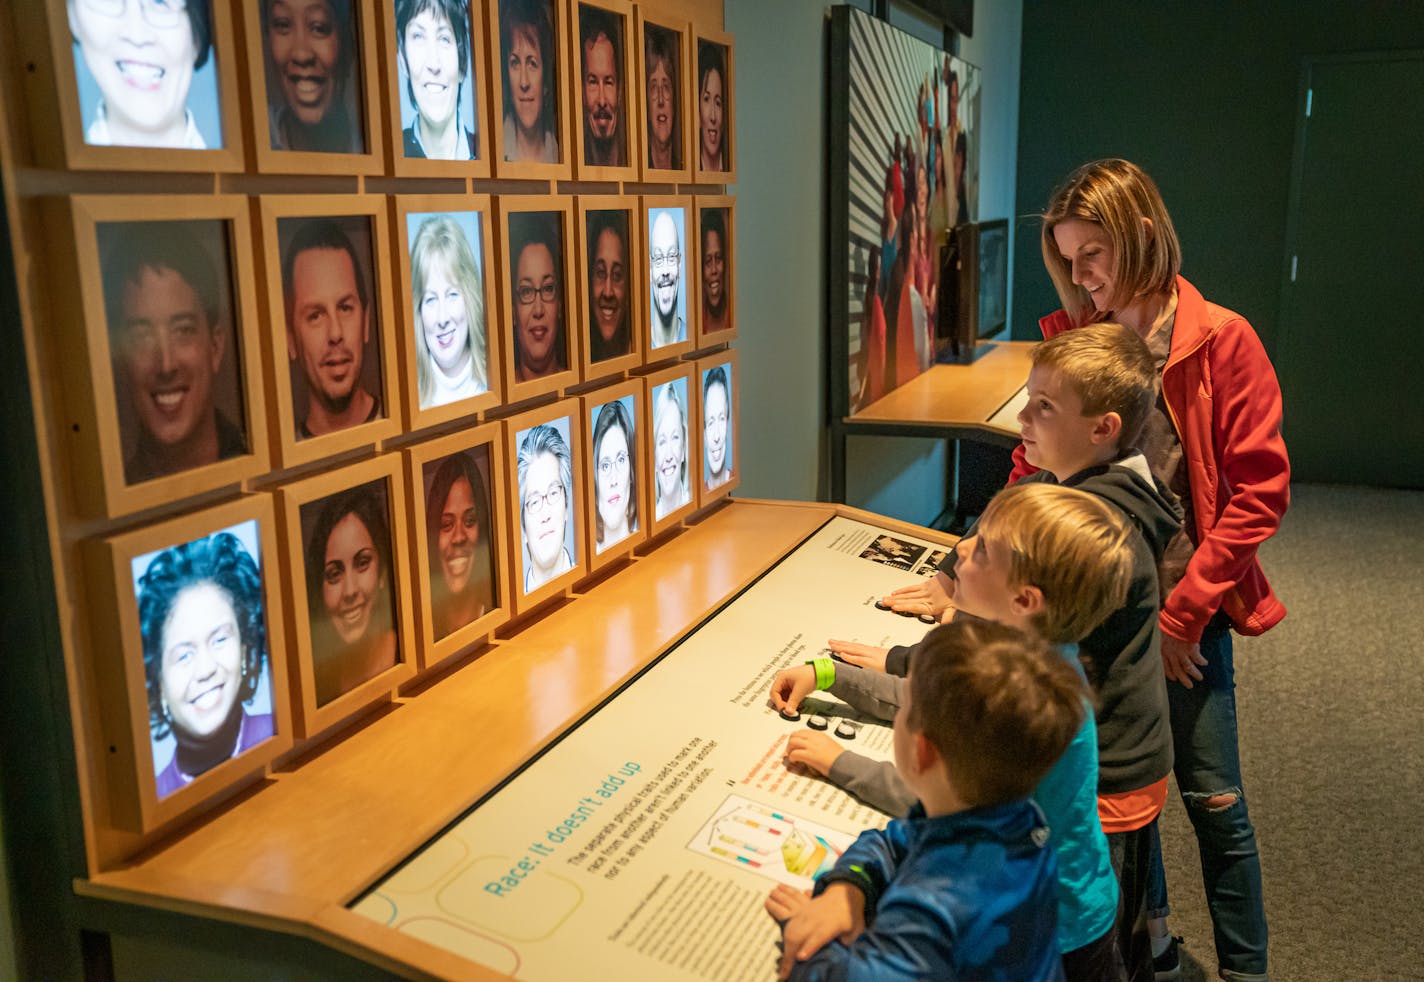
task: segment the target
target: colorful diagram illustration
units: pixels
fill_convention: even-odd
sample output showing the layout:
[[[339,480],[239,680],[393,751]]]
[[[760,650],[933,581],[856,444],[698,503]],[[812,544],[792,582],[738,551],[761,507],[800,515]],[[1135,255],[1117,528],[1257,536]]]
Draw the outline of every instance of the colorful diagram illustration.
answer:
[[[834,865],[854,837],[740,796],[729,795],[689,844],[689,849],[726,863],[753,870],[772,879],[795,886],[806,887]]]

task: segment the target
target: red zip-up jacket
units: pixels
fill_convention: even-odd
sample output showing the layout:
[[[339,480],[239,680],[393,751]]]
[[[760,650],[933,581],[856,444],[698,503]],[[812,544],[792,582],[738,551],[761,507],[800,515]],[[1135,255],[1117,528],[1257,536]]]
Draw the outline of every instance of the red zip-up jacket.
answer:
[[[1276,532],[1289,503],[1289,460],[1281,433],[1282,397],[1276,374],[1256,333],[1241,315],[1206,301],[1194,286],[1177,276],[1178,301],[1169,355],[1162,376],[1163,397],[1182,443],[1189,476],[1197,545],[1182,580],[1164,601],[1159,624],[1166,634],[1194,644],[1217,609],[1225,612],[1240,635],[1260,635],[1284,618],[1287,610],[1270,588],[1256,556],[1259,545]],[[1077,326],[1061,309],[1039,321],[1045,339]],[[1020,445],[1013,454],[1015,464],[1009,484],[1034,471]]]

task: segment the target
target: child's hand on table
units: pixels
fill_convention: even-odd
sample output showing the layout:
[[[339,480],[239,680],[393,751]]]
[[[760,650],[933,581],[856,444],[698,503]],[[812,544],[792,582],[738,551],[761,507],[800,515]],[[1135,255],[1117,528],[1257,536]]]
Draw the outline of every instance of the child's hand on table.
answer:
[[[864,896],[859,889],[847,883],[838,881],[827,886],[820,895],[806,902],[787,919],[783,927],[783,952],[778,968],[778,980],[788,978],[795,962],[807,960],[828,943],[838,938],[848,945],[864,930]]]
[[[827,644],[828,649],[839,656],[847,663],[875,671],[884,672],[889,648],[877,647],[855,642],[830,639]]]
[[[844,748],[824,733],[803,729],[792,734],[788,740],[786,758],[790,763],[802,765],[822,776],[827,776],[836,759],[844,752]]]
[[[784,710],[799,711],[800,704],[805,697],[816,690],[816,676],[814,667],[808,664],[780,670],[774,678],[771,687],[770,694],[773,707],[780,711]]]

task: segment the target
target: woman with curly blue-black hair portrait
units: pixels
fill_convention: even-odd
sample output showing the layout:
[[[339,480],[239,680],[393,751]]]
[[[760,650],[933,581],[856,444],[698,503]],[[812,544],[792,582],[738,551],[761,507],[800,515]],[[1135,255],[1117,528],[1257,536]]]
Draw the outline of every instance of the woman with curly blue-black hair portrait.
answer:
[[[274,735],[272,714],[248,710],[256,700],[268,657],[261,572],[253,556],[233,532],[224,531],[161,551],[135,579],[150,716],[151,735],[156,747],[171,735],[175,746],[172,758],[161,770],[155,756],[157,795],[162,799],[222,762],[239,755]]]

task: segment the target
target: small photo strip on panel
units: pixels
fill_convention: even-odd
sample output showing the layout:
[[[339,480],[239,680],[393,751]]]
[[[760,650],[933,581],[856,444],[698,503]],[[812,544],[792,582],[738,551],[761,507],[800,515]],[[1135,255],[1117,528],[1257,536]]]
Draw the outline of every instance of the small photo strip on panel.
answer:
[[[486,4],[492,79],[491,115],[494,119],[493,168],[498,178],[547,179],[571,179],[573,147],[569,137],[570,100],[567,80],[568,62],[562,60],[567,51],[569,29],[567,0],[500,0]]]
[[[575,143],[575,173],[580,180],[615,181],[637,181],[639,174],[639,99],[635,97],[641,86],[635,83],[636,35],[631,4],[620,0],[567,0],[570,8],[571,71],[570,76],[574,117],[571,127]]]
[[[582,286],[578,306],[582,337],[583,377],[586,382],[621,374],[642,365],[645,338],[641,329],[645,313],[643,298],[647,288],[643,270],[643,218],[638,198],[630,196],[579,196],[577,203],[577,243]]]
[[[400,317],[404,365],[403,381],[408,429],[416,429],[469,415],[499,405],[502,400],[502,366],[503,332],[497,329],[492,213],[487,195],[413,196],[394,197],[397,252],[401,272]]]
[[[146,834],[256,774],[293,743],[282,597],[281,563],[271,497],[259,494],[84,545],[91,586],[91,627],[98,708],[108,752],[94,755],[110,767],[110,813],[116,827]]]
[[[374,0],[265,0],[237,5],[243,12],[253,129],[250,140],[258,170],[267,173],[380,174],[386,161],[379,107],[379,57]],[[150,8],[151,0],[135,0]]]
[[[691,424],[695,398],[694,363],[684,363],[650,374],[643,379],[646,389],[649,424],[644,446],[651,470],[648,498],[650,503],[649,537],[654,536],[675,525],[694,510],[696,499],[695,485],[699,475],[698,467],[700,427]]]
[[[736,432],[738,379],[737,370],[737,351],[730,350],[700,359],[696,363],[697,412],[694,418],[700,422],[701,431],[700,440],[701,448],[697,495],[699,507],[705,507],[715,500],[728,494],[738,486],[740,478],[737,462],[738,441]]]
[[[290,624],[297,733],[304,738],[314,737],[386,697],[415,672],[415,657],[405,483],[399,455],[388,454],[292,483],[279,489],[283,550],[289,572]]]
[[[589,435],[587,475],[588,498],[587,543],[588,564],[591,573],[626,554],[648,537],[647,509],[648,459],[642,432],[648,427],[645,388],[640,378],[597,389],[581,397]]]
[[[415,610],[422,672],[464,651],[509,619],[512,593],[508,559],[513,550],[508,525],[506,462],[502,425],[496,421],[410,447],[405,452],[410,483],[410,534],[414,546]]]
[[[401,0],[381,4],[381,16],[385,19],[387,119],[393,172],[399,176],[490,177],[491,143],[486,79],[489,69],[485,36],[486,22],[480,4],[459,0]]]
[[[641,174],[645,182],[670,183],[689,183],[693,174],[693,146],[692,100],[689,82],[690,48],[689,24],[650,15],[642,4],[636,10],[642,126]]]
[[[46,0],[15,5],[20,36],[48,38],[60,119],[35,129],[38,155],[56,168],[163,171],[241,171],[244,165],[235,33],[231,5],[213,0],[189,0],[185,3],[137,2],[134,10],[119,0]]]
[[[731,342],[737,337],[734,262],[735,222],[735,199],[730,196],[697,196],[694,200],[697,228],[700,313],[697,332],[698,349]]]
[[[735,150],[734,41],[731,35],[699,29],[694,26],[694,42],[697,80],[694,95],[697,124],[695,163],[695,182],[703,184],[730,184],[736,182]]]
[[[521,615],[575,583],[587,569],[584,552],[583,442],[580,401],[570,398],[504,420],[509,455],[510,521],[515,548],[512,572],[515,578],[514,609]]]
[[[579,381],[580,363],[576,308],[576,253],[573,231],[573,200],[567,196],[503,196],[496,200],[501,232],[499,291],[501,298],[506,403],[513,403],[557,391]]]
[[[355,195],[265,196],[259,199],[270,328],[269,400],[276,408],[274,448],[280,466],[289,467],[369,444],[399,432],[401,416],[392,301],[387,210],[384,197]]]
[[[698,312],[695,246],[697,233],[691,196],[643,196],[646,245],[643,281],[647,284],[646,321],[646,363],[654,364],[678,357],[692,350],[696,340],[696,316]]]
[[[82,512],[111,518],[236,483],[268,470],[267,410],[263,402],[261,348],[247,204],[240,196],[84,196],[46,200],[51,228],[65,231],[52,237],[51,259],[57,282],[77,283],[78,290],[57,291],[52,298],[61,322],[82,324],[83,349],[63,359],[74,461],[76,503]]]

